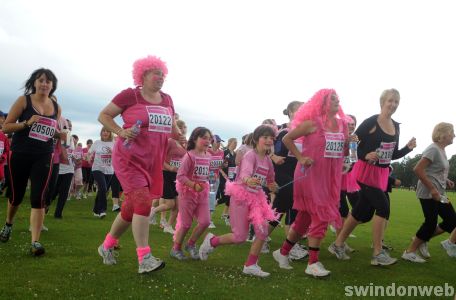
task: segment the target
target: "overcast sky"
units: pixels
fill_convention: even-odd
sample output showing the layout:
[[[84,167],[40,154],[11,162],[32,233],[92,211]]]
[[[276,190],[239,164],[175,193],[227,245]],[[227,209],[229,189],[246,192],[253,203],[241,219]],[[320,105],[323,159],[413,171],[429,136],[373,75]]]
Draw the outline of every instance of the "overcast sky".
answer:
[[[22,92],[21,88],[32,71],[40,67],[52,68],[59,80],[57,95],[65,116],[74,122],[74,132],[83,139],[98,138],[101,126],[96,120],[98,113],[118,92],[133,85],[131,67],[134,60],[149,54],[157,55],[167,62],[169,74],[162,90],[172,96],[177,111],[192,130],[195,126],[206,126],[223,138],[238,137],[253,130],[264,118],[275,118],[279,124],[287,120],[282,111],[291,100],[307,101],[319,88],[333,88],[338,92],[344,111],[355,115],[359,121],[379,112],[379,96],[384,89],[395,87],[401,92],[401,103],[393,118],[401,123],[401,147],[414,135],[419,145],[413,155],[420,153],[431,141],[431,133],[435,124],[442,121],[455,123],[456,108],[453,90],[456,66],[456,22],[454,1],[287,1],[252,1],[246,0],[214,1],[151,1],[49,1],[0,0],[0,109],[6,111]],[[455,145],[446,148],[449,156],[456,153]]]

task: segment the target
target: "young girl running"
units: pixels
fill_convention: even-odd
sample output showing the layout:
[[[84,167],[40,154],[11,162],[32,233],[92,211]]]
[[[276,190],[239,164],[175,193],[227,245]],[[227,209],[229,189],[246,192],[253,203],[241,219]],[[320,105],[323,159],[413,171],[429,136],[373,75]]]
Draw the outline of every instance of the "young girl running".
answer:
[[[192,259],[198,260],[199,256],[196,242],[210,224],[210,218],[208,198],[209,189],[208,178],[211,156],[207,151],[212,138],[211,132],[206,128],[202,127],[198,127],[193,130],[187,146],[188,153],[182,158],[181,166],[177,173],[177,177],[176,188],[180,196],[177,221],[173,247],[170,252],[171,257],[181,260],[187,259],[182,250],[182,244],[185,237],[192,224],[193,217],[196,217],[198,224],[194,229],[189,239],[185,248],[190,254]]]
[[[199,252],[201,260],[207,260],[208,254],[220,245],[231,244],[240,244],[245,242],[248,234],[249,223],[253,223],[255,230],[256,238],[252,244],[247,260],[244,265],[243,272],[245,274],[261,277],[268,277],[270,274],[261,270],[257,263],[261,249],[268,235],[268,221],[272,221],[277,218],[268,204],[266,195],[262,189],[266,184],[270,191],[276,192],[277,185],[274,180],[274,170],[271,159],[268,154],[273,146],[274,134],[274,130],[271,126],[265,125],[261,125],[254,130],[253,137],[254,149],[246,153],[239,167],[239,172],[234,182],[227,182],[225,193],[231,196],[230,207],[230,220],[232,232],[221,236],[215,236],[211,233],[207,234],[200,248]]]

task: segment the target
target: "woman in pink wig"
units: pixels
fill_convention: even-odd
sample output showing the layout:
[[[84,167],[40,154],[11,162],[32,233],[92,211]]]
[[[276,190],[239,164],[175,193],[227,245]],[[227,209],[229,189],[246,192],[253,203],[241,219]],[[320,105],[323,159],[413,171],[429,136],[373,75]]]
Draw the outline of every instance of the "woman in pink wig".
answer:
[[[317,277],[329,276],[330,271],[326,270],[318,258],[320,245],[330,223],[334,223],[338,229],[341,225],[341,220],[339,212],[339,202],[342,168],[348,137],[347,120],[339,104],[339,99],[334,89],[321,89],[309,101],[302,105],[296,113],[292,123],[292,130],[284,136],[283,141],[287,148],[296,156],[298,163],[295,170],[294,199],[293,208],[298,211],[296,218],[289,231],[287,238],[280,249],[274,251],[273,256],[281,268],[288,269],[293,268],[289,265],[288,254],[298,240],[307,233],[309,249],[309,260],[305,273]],[[293,141],[299,138],[303,141],[302,152],[299,151]]]
[[[123,188],[125,197],[122,207],[104,241],[98,250],[105,264],[111,265],[117,263],[112,251],[122,234],[132,225],[132,230],[135,241],[139,265],[138,273],[145,273],[164,268],[164,262],[152,256],[148,243],[149,229],[149,216],[152,200],[161,198],[163,183],[162,171],[168,139],[172,135],[176,137],[181,133],[175,123],[173,102],[170,96],[160,91],[168,71],[166,65],[161,59],[154,56],[149,56],[136,60],[133,65],[133,77],[136,88],[129,88],[119,93],[100,113],[99,120],[105,127],[118,135],[113,151],[113,166],[117,177]],[[123,128],[116,124],[114,118],[120,114],[124,122]]]

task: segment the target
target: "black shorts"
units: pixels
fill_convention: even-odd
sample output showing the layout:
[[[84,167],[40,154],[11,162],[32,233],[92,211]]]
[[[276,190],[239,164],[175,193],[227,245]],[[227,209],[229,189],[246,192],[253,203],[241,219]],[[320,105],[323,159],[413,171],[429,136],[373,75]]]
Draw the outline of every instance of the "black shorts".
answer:
[[[359,192],[349,193],[345,191],[341,191],[340,196],[340,205],[339,210],[341,217],[346,218],[347,218],[349,211],[348,203],[347,202],[347,197],[352,209],[356,206],[359,200]]]
[[[83,184],[84,183],[89,183],[93,177],[91,167],[82,167]]]
[[[366,185],[358,182],[361,188],[359,192],[359,200],[355,207],[352,210],[352,216],[359,222],[365,223],[371,220],[374,214],[387,220],[389,219],[390,211],[390,205],[389,198],[385,193],[385,192],[377,188]]]
[[[178,194],[176,190],[176,179],[177,173],[164,170],[163,171],[163,193],[162,198],[165,199],[175,199],[178,195]]]

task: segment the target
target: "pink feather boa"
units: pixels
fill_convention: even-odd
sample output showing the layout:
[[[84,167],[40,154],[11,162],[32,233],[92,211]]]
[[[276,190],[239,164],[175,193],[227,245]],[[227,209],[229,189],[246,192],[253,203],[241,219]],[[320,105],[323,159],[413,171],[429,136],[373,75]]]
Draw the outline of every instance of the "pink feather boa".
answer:
[[[256,193],[247,191],[244,184],[233,182],[227,182],[225,189],[225,194],[231,196],[231,201],[242,202],[247,202],[249,210],[248,218],[251,223],[258,226],[260,229],[266,221],[274,221],[278,219],[278,215],[270,206],[267,201],[266,195],[263,190],[260,190]]]

